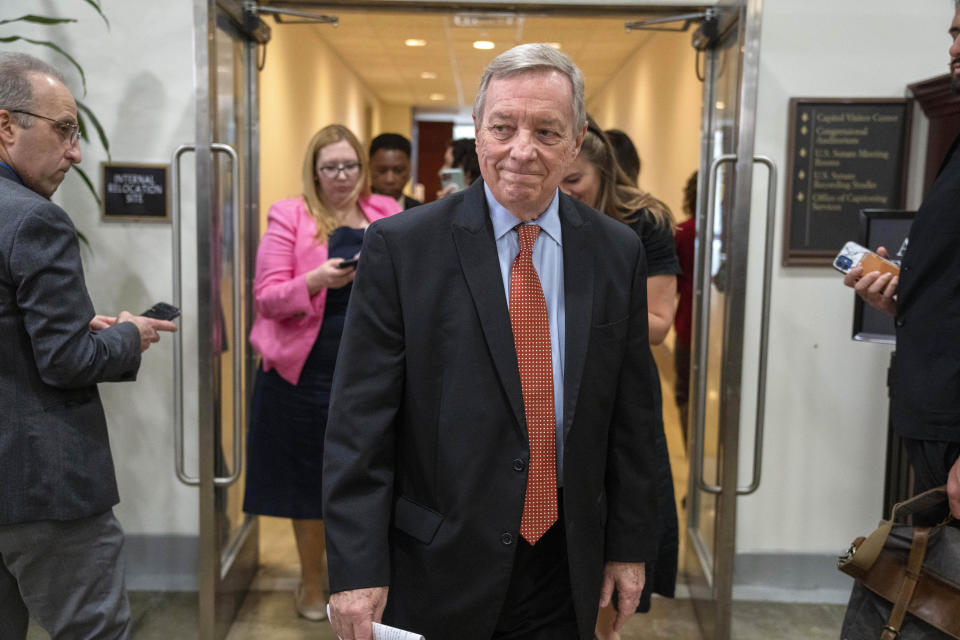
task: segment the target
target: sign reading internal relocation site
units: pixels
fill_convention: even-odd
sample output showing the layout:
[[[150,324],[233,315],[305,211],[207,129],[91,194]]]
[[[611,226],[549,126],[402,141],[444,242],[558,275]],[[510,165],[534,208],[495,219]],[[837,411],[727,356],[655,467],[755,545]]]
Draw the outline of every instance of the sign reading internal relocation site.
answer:
[[[104,220],[165,221],[169,220],[168,183],[168,164],[150,164],[114,163],[102,162],[101,167],[102,189],[102,213]]]
[[[783,265],[828,265],[846,241],[857,240],[860,234],[860,210],[865,209],[896,209],[904,207],[912,102],[904,99],[815,99],[793,98],[790,102],[790,110],[785,212]]]

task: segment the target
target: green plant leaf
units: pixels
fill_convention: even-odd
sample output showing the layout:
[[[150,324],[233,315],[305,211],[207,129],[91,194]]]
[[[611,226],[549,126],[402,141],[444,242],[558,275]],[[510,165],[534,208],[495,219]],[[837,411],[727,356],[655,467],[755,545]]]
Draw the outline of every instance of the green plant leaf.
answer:
[[[28,14],[15,18],[0,20],[0,25],[3,25],[16,22],[25,22],[48,25],[77,22],[77,20],[72,18],[57,18]]]
[[[92,251],[92,248],[88,239],[80,230],[76,230],[76,234],[81,244],[85,246]]]
[[[8,36],[6,37],[0,37],[0,42],[7,43],[13,42],[18,40],[22,40],[36,45],[49,47],[56,51],[69,60],[78,71],[81,77],[84,96],[86,93],[86,85],[85,74],[82,68],[76,60],[69,54],[53,42],[36,40],[20,36]]]
[[[74,171],[80,176],[93,196],[99,207],[102,203],[101,199],[98,194],[95,187],[86,173],[78,166],[74,165],[72,169]]]
[[[100,2],[96,0],[84,0],[87,4],[94,8],[101,17],[105,23],[109,31],[110,25],[109,21],[101,9]]]
[[[91,109],[84,103],[77,101],[78,113],[78,122],[80,126],[81,135],[83,139],[89,141],[86,124],[86,119],[81,114],[81,112],[87,116],[95,129],[102,145],[106,151],[108,156],[108,160],[111,160],[109,142],[107,136],[101,124]]]

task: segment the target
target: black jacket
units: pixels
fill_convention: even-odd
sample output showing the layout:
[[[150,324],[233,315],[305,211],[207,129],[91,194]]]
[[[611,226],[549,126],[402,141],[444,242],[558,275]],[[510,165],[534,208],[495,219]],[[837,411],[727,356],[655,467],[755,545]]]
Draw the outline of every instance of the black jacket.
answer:
[[[898,291],[896,325],[897,347],[891,387],[891,411],[894,427],[903,436],[923,440],[960,441],[960,148],[957,140],[949,152],[937,178],[923,202],[911,227],[908,247],[902,263]]]
[[[432,639],[482,640],[491,637],[511,576],[524,497],[528,448],[519,375],[499,262],[481,181],[469,188],[423,207],[372,224],[366,233],[338,360],[326,433],[323,482],[330,582],[333,591],[390,585],[384,622],[419,632]],[[565,304],[563,503],[570,577],[581,638],[592,638],[604,560],[643,562],[655,552],[657,515],[655,445],[660,406],[648,342],[644,250],[634,231],[561,193]]]

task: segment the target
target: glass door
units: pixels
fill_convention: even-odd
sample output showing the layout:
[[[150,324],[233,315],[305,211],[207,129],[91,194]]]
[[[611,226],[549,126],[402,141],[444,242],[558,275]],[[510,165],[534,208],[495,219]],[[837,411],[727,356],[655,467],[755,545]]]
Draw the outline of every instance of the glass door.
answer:
[[[245,430],[256,357],[247,341],[253,317],[252,292],[253,265],[258,237],[257,99],[255,58],[256,46],[244,30],[241,4],[233,0],[197,0],[195,7],[196,33],[197,122],[196,163],[197,205],[197,258],[199,347],[198,351],[200,536],[199,627],[201,639],[218,640],[225,637],[251,583],[258,564],[258,520],[243,513]]]
[[[694,291],[694,318],[691,381],[691,403],[690,476],[684,565],[698,622],[705,640],[727,640],[731,637],[733,577],[737,496],[754,491],[759,480],[759,458],[755,459],[754,478],[748,487],[738,487],[743,353],[751,190],[754,161],[753,150],[758,68],[760,11],[762,0],[720,3],[700,31],[704,81],[704,98]]]

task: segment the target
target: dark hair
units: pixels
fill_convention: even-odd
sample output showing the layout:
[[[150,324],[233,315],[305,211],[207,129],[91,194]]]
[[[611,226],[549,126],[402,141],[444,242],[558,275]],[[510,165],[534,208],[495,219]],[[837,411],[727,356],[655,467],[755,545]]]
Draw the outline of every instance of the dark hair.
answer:
[[[635,146],[629,136],[624,132],[618,129],[608,129],[605,132],[614,150],[618,162],[620,166],[628,176],[632,179],[634,183],[638,182],[641,166],[641,161]]]
[[[453,161],[452,166],[456,168],[461,168],[464,172],[467,184],[471,184],[480,174],[479,162],[476,150],[476,143],[475,139],[469,138],[462,138],[452,141],[451,144]]]
[[[697,199],[697,193],[698,171],[694,171],[688,180],[684,188],[684,196],[683,207],[685,212],[691,216],[696,215]]]
[[[371,158],[379,149],[392,150],[397,150],[406,154],[408,158],[412,157],[412,150],[410,141],[401,134],[393,133],[382,133],[374,138],[371,142],[369,152]]]

